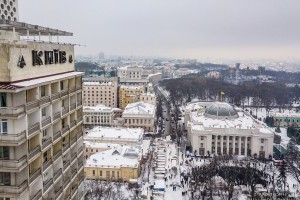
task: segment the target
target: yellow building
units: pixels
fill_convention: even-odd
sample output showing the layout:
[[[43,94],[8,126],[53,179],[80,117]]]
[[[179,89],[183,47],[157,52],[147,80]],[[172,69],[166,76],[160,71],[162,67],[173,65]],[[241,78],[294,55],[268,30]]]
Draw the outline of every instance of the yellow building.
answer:
[[[128,105],[126,104],[133,103],[139,101],[139,98],[141,94],[145,92],[145,87],[143,86],[128,86],[122,85],[124,86],[120,86],[119,91],[119,108],[123,109]]]
[[[87,179],[113,180],[127,181],[131,179],[138,179],[140,172],[140,168],[141,154],[139,149],[130,147],[120,146],[118,148],[116,147],[112,149],[94,154],[89,157],[86,161],[85,169],[84,169]]]

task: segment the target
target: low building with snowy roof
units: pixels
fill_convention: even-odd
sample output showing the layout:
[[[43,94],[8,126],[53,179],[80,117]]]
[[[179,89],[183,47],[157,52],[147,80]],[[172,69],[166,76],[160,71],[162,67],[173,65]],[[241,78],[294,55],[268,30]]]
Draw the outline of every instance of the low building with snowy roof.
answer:
[[[112,126],[113,124],[114,116],[114,112],[112,108],[101,104],[94,106],[84,106],[83,109],[83,122],[85,127],[102,126]]]
[[[266,158],[273,155],[273,148],[274,132],[263,123],[256,120],[251,115],[240,108],[236,107],[224,102],[197,102],[188,105],[185,110],[185,122],[188,132],[188,143],[192,148],[194,153],[201,155],[213,154],[220,155],[228,155],[251,156],[257,155],[257,157]]]
[[[113,180],[118,180],[127,181],[131,179],[137,179],[140,174],[140,162],[142,157],[142,153],[136,148],[125,146],[116,146],[114,148],[91,155],[86,161],[85,167],[84,169],[87,179]]]
[[[273,117],[274,121],[274,126],[285,127],[300,127],[300,113],[293,111],[286,110],[285,112],[271,112],[270,116],[271,115]]]
[[[115,127],[104,127],[99,126],[95,127],[86,134],[84,138],[84,141],[86,141],[98,143],[109,143],[114,144],[133,145],[142,144],[144,131],[142,128],[127,128],[121,127],[123,128]]]
[[[153,105],[148,103],[142,102],[135,102],[137,103],[132,103],[127,105],[122,115],[122,117],[124,120],[124,125],[125,127],[134,128],[142,128],[146,131],[148,131],[153,132],[154,130],[155,116],[156,118],[155,112],[156,114],[156,107]]]

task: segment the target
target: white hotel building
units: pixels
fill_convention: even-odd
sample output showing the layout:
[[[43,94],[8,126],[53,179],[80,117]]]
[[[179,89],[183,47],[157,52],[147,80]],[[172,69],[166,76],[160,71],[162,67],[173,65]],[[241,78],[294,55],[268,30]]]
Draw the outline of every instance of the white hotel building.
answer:
[[[240,108],[234,107],[228,103],[220,102],[197,102],[188,104],[185,109],[185,125],[188,132],[188,143],[192,148],[194,153],[201,155],[214,154],[225,155],[252,156],[256,155],[258,157],[267,158],[273,155],[273,147],[274,133],[264,124],[256,120],[249,114]]]
[[[83,181],[85,176],[83,169],[84,162],[83,147],[82,108],[82,73],[74,72],[74,46],[70,45],[49,42],[24,41],[20,40],[20,36],[32,35],[41,36],[72,36],[68,32],[17,22],[17,0],[1,1],[0,11],[4,20],[0,20],[0,138],[0,199],[8,200],[73,199],[84,199],[84,190]],[[9,9],[15,11],[10,14]]]

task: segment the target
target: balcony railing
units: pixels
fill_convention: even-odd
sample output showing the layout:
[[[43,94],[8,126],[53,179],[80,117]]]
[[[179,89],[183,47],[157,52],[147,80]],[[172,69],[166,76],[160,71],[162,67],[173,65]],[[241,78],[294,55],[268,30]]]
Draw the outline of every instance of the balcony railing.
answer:
[[[47,139],[43,139],[42,142],[42,150],[47,149],[45,148],[52,144],[52,138],[51,137]]]
[[[55,199],[58,199],[60,195],[61,195],[63,191],[63,187],[62,186],[56,191],[55,192]]]
[[[30,126],[29,125],[28,132],[29,137],[30,136],[34,133],[40,129],[40,123],[38,122],[34,124]]]
[[[67,161],[63,163],[63,170],[65,171],[70,165],[70,161]]]
[[[76,90],[81,90],[82,89],[82,85],[80,84],[81,85],[76,85]]]
[[[69,131],[69,125],[65,126],[67,127],[62,128],[62,135],[63,135],[67,132]]]
[[[48,117],[42,121],[42,127],[44,127],[50,124],[51,122],[51,117]]]
[[[78,156],[82,154],[83,152],[83,146],[81,146],[78,150],[78,154],[77,152]]]
[[[80,171],[83,166],[83,162],[82,161],[78,163],[78,170]]]
[[[57,112],[53,115],[53,121],[54,121],[60,118],[61,116],[61,111]]]
[[[61,158],[62,152],[60,149],[53,157],[53,162],[57,160],[60,156]]]
[[[54,101],[55,101],[55,100],[60,98],[60,93],[55,93],[57,94],[52,94],[51,96],[51,100]]]
[[[64,183],[64,189],[65,189],[69,186],[71,181],[70,182],[70,177],[63,181]]]
[[[82,191],[80,192],[78,192],[78,200],[81,200],[84,194],[84,192]]]
[[[82,105],[82,101],[80,100],[81,101],[77,101],[77,107],[81,106]]]
[[[69,91],[71,93],[75,92],[76,90],[75,86],[74,88],[70,88]]]
[[[69,91],[68,90],[65,90],[61,91],[61,97],[63,97],[67,95],[68,95]]]
[[[37,170],[33,173],[29,175],[29,184],[30,184],[35,180],[41,175],[41,170],[39,169]]]
[[[51,167],[52,161],[51,159],[43,163],[43,172],[45,172],[49,167],[50,165]]]
[[[50,102],[50,96],[46,96],[46,97],[41,98],[39,102],[40,105],[43,105]]]
[[[29,152],[29,160],[36,156],[37,155],[41,152],[41,148],[42,147],[38,146],[36,147]]]
[[[61,137],[61,131],[57,131],[59,132],[54,133],[53,140],[53,142],[57,140],[57,139]]]
[[[80,123],[83,119],[83,117],[81,116],[77,118],[77,123]]]
[[[34,196],[30,197],[30,200],[38,200],[42,198],[42,192],[40,189]]]
[[[21,143],[26,141],[26,130],[23,131],[18,134],[0,134],[0,144],[4,143],[5,144],[12,144],[17,145]]]
[[[43,183],[43,192],[46,193],[49,188],[49,187],[53,185],[53,180],[51,177],[51,179]]]
[[[76,194],[77,194],[78,188],[77,187],[79,186],[75,185],[73,187],[72,185],[71,194],[72,195],[71,198],[73,199]]]
[[[62,169],[61,167],[58,171],[57,169],[57,173],[56,171],[53,176],[54,182],[62,175]]]
[[[77,171],[77,169],[74,169],[72,172],[71,176],[72,180],[76,177]]]
[[[28,182],[26,179],[22,184],[18,185],[12,185],[6,186],[4,185],[0,185],[0,192],[1,194],[5,194],[8,193],[6,194],[20,195],[28,186]]]
[[[66,115],[69,111],[69,110],[68,106],[64,106],[66,107],[62,110],[62,116]]]
[[[84,176],[82,175],[80,175],[78,179],[79,184],[81,184],[84,180]]]
[[[70,106],[70,111],[74,110],[76,107],[76,103],[72,103]]]
[[[77,139],[76,135],[75,137],[71,139],[71,143],[70,141],[71,146],[76,143]]]
[[[77,122],[76,124],[76,120],[73,120],[70,124],[70,129],[71,129],[76,126]]]
[[[7,169],[15,171],[20,171],[20,169],[24,166],[26,166],[27,162],[27,157],[26,155],[21,158],[17,160],[1,160],[0,164],[0,168],[3,169]]]
[[[24,113],[25,113],[25,107],[23,104],[22,106],[14,107],[0,107],[0,116],[3,116],[16,117]]]
[[[35,101],[30,102],[26,104],[26,110],[29,111],[35,108],[38,108],[39,106],[39,100],[35,100]]]
[[[74,153],[71,157],[71,161],[72,163],[77,160],[77,153]]]
[[[70,147],[70,145],[68,143],[64,145],[63,148],[63,152],[66,152]]]

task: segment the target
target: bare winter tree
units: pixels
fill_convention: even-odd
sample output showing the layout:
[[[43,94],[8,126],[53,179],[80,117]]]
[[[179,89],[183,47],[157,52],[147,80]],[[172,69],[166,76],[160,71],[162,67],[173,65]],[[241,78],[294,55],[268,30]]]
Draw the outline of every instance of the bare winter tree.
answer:
[[[120,199],[124,198],[124,194],[121,188],[123,183],[119,182],[106,181],[96,180],[91,180],[86,182],[87,193],[85,197],[86,200],[109,200]]]
[[[286,164],[287,169],[286,169],[288,174],[290,174],[300,185],[300,151],[296,145],[294,141],[290,141],[288,145],[288,147],[287,152],[285,158]]]

